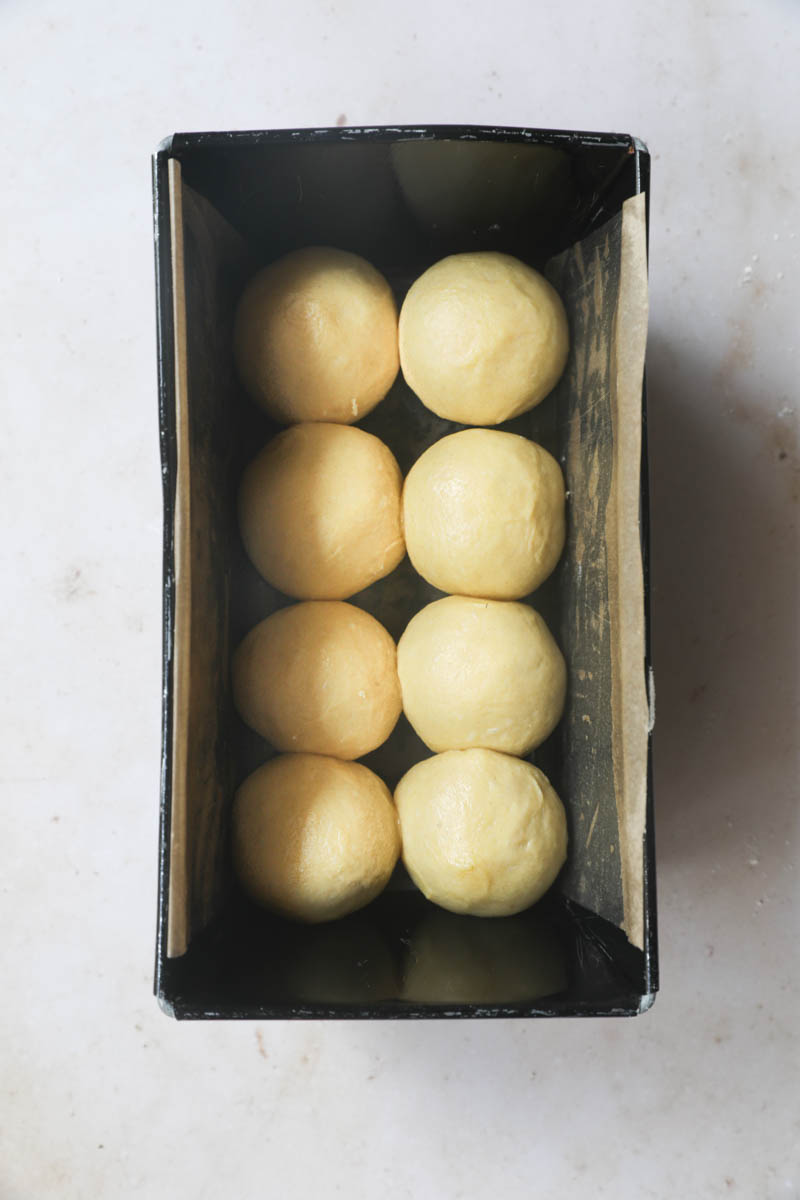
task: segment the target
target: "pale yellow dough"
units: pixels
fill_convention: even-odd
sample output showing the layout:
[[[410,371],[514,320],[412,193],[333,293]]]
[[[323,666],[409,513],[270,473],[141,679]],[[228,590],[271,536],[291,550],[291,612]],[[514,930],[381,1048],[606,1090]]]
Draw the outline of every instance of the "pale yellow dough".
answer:
[[[452,255],[434,264],[412,285],[402,306],[399,323],[400,361],[404,377],[424,405],[443,418],[470,425],[487,426],[499,424],[536,406],[550,393],[563,372],[569,348],[569,331],[563,303],[554,288],[541,274],[512,256],[489,251]]]
[[[396,644],[381,624],[365,611],[341,601],[313,601],[292,605],[274,613],[249,632],[232,658],[233,701],[244,721],[269,741],[277,750],[315,753],[345,759],[356,759],[380,746],[393,730],[402,709],[396,665]]]
[[[385,784],[363,765],[315,755],[293,754],[276,757],[250,775],[237,791],[233,804],[232,837],[234,865],[243,887],[254,900],[286,916],[311,923],[336,919],[365,906],[383,890],[396,864],[400,848],[397,814]]]
[[[394,793],[401,826],[403,860],[413,881],[429,900],[453,912],[487,917],[510,916],[536,902],[554,881],[566,858],[567,831],[564,807],[544,774],[526,761],[487,750],[450,751],[418,763],[405,774]]]
[[[328,247],[309,247],[291,252],[259,272],[248,285],[237,308],[234,327],[234,352],[239,374],[249,394],[276,419],[287,424],[305,421],[355,422],[374,408],[390,389],[398,370],[397,310],[388,282],[370,263],[355,254]]]
[[[426,606],[410,621],[398,644],[398,668],[405,714],[421,739],[434,751],[479,747],[523,756],[547,738],[562,715],[566,686],[566,663],[542,617],[526,604],[449,595]]]
[[[401,472],[391,452],[381,440],[363,431],[337,424],[311,423],[291,427],[271,440],[244,473],[239,495],[239,522],[244,545],[255,566],[268,581],[285,594],[302,599],[345,599],[386,575],[398,565],[405,552],[401,520]]]
[[[496,430],[470,429],[442,438],[422,454],[406,477],[403,493],[404,529],[408,554],[416,570],[435,587],[445,592],[499,599],[517,599],[533,591],[551,574],[563,549],[565,533],[565,490],[562,472],[556,460],[540,446],[526,438]]]

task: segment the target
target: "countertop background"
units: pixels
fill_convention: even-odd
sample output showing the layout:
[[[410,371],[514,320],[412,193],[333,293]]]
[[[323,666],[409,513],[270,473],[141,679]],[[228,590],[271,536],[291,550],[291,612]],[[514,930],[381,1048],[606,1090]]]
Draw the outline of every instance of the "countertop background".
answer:
[[[792,0],[676,0],[671,6],[459,0],[185,3],[115,6],[94,1],[8,0],[0,7],[1,226],[7,242],[0,277],[2,684],[0,691],[0,1199],[280,1196],[488,1197],[785,1198],[800,1196],[797,1012],[799,704],[798,426],[800,6]],[[174,130],[394,123],[511,123],[635,132],[653,152],[649,375],[657,706],[656,779],[662,990],[652,1011],[631,1021],[176,1025],[158,1010],[152,992],[159,764],[161,504],[157,435],[149,153]]]

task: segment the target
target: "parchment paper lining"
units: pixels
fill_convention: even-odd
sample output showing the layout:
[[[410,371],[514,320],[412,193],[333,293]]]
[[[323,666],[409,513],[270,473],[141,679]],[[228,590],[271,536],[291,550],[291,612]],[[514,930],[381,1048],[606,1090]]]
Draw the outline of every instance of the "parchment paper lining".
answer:
[[[612,641],[614,652],[612,699],[614,718],[614,767],[621,850],[624,915],[623,926],[631,942],[643,949],[643,845],[646,807],[648,734],[650,727],[645,668],[644,594],[639,513],[641,446],[641,400],[648,317],[645,210],[645,196],[641,194],[624,202],[622,221],[620,286],[614,333],[614,470],[607,523],[609,543],[617,548],[615,570],[610,571]]]
[[[511,428],[543,442],[561,457],[569,490],[569,535],[564,560],[552,582],[530,599],[559,633],[570,671],[570,694],[560,733],[560,755],[547,748],[533,757],[552,774],[568,810],[571,835],[570,857],[558,885],[564,893],[623,928],[634,945],[642,947],[642,888],[648,718],[644,670],[643,590],[639,524],[642,377],[647,314],[644,196],[627,200],[620,215],[548,264],[548,273],[563,296],[571,322],[573,347],[566,373],[554,396]],[[225,821],[239,764],[232,761],[227,670],[232,557],[225,539],[233,539],[230,407],[239,403],[225,342],[235,288],[246,256],[243,242],[210,204],[181,184],[179,164],[172,159],[169,172],[173,263],[178,454],[175,543],[176,602],[174,639],[173,758],[169,896],[168,955],[180,955],[214,913],[225,890]],[[407,563],[397,574],[354,599],[398,633],[399,609],[421,598]],[[367,423],[371,431],[419,429],[425,445],[451,429],[432,430],[411,407],[420,405],[401,381]],[[408,767],[426,752],[401,727],[385,759],[396,764],[412,753]],[[258,619],[286,600],[272,595]],[[552,420],[552,438],[540,425]],[[380,751],[372,767],[381,770]]]
[[[561,730],[562,763],[561,788],[570,817],[571,837],[568,863],[559,883],[566,894],[624,929],[634,946],[643,946],[643,839],[645,823],[648,711],[646,691],[643,577],[640,537],[641,403],[648,305],[644,194],[626,200],[620,215],[550,262],[547,272],[567,306],[572,336],[570,359],[556,396],[561,425],[560,445],[569,491],[567,544],[561,566],[560,617],[561,642],[570,668],[570,687]]]
[[[176,445],[176,492],[174,546],[176,578],[173,663],[173,730],[170,835],[170,866],[167,941],[167,953],[171,957],[185,953],[189,939],[189,909],[190,901],[187,866],[187,759],[190,734],[188,726],[189,716],[192,575],[190,557],[191,502],[185,296],[183,216],[183,194],[180,163],[171,158],[168,165],[175,349]]]

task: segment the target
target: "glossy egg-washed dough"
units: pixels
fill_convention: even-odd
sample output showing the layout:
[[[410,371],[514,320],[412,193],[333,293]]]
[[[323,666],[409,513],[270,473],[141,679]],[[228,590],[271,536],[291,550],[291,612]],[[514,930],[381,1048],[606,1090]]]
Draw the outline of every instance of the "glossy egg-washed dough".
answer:
[[[551,574],[563,549],[565,533],[565,488],[560,466],[548,452],[527,438],[497,430],[469,429],[442,438],[422,454],[406,477],[403,492],[404,530],[409,557],[416,570],[433,586],[448,593],[499,599],[517,599],[533,591]]]
[[[427,898],[449,911],[487,917],[510,916],[535,903],[553,883],[566,857],[567,831],[564,807],[544,774],[527,761],[488,750],[476,749],[438,754],[413,766],[396,786],[395,801],[401,825],[403,861],[412,879]]]
[[[287,917],[311,923],[337,919],[366,905],[383,890],[399,857],[400,843],[397,813],[386,785],[369,769],[356,763],[311,754],[289,754],[272,759],[249,776],[235,794],[232,821],[233,862],[242,887],[257,902]]]
[[[239,520],[243,543],[253,563],[268,582],[287,595],[302,599],[345,599],[392,571],[406,553],[401,521],[401,473],[393,454],[381,440],[362,430],[336,424],[310,423],[293,426],[272,439],[244,472],[239,494]]]
[[[307,421],[354,422],[367,414],[386,395],[398,371],[397,310],[388,282],[373,266],[358,255],[330,247],[309,247],[291,252],[259,272],[250,282],[238,305],[234,327],[234,354],[240,376],[248,393],[277,420],[285,424]]]
[[[566,668],[563,656],[541,616],[526,604],[449,595],[426,606],[410,621],[398,644],[398,668],[405,714],[421,739],[434,751],[480,747],[523,756],[550,735],[562,714],[566,688]]]
[[[362,609],[340,601],[310,601],[280,609],[250,631],[236,651],[232,664],[233,699],[243,720],[280,751],[307,752],[355,760],[380,746],[390,734],[402,710],[394,641],[382,625]]]
[[[563,303],[552,285],[538,272],[510,255],[487,251],[454,254],[437,262],[413,283],[402,305],[399,323],[400,362],[405,380],[425,405],[442,418],[470,425],[491,427],[535,407],[552,390],[563,372],[569,348],[569,331]]]

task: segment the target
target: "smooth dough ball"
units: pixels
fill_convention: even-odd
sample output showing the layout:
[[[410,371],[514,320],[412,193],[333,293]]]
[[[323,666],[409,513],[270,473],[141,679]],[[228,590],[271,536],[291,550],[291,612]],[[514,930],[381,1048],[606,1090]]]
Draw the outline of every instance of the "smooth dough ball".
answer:
[[[407,383],[429,409],[442,418],[470,425],[494,426],[533,408],[546,397],[558,381],[566,363],[570,336],[563,302],[548,281],[537,271],[509,255],[485,251],[452,255],[434,264],[412,285],[402,306],[399,324],[400,363]]]
[[[234,354],[241,379],[248,393],[277,420],[287,424],[305,421],[355,422],[374,408],[389,390],[398,372],[397,311],[392,292],[385,278],[361,256],[329,247],[310,247],[294,251],[261,270],[249,283],[239,303],[234,324]]]
[[[271,584],[287,595],[303,599],[345,599],[393,571],[406,553],[401,521],[402,474],[390,450],[382,441],[365,431],[335,424],[309,423],[292,427],[271,440],[244,473],[239,495],[239,522],[244,545],[254,565]]]
[[[526,761],[484,749],[448,752],[420,762],[410,769],[396,787],[395,800],[401,826],[403,861],[413,881],[429,900],[453,912],[486,917],[510,916],[532,905],[550,887],[566,859],[567,831],[564,807],[543,772]]]
[[[396,644],[382,625],[364,610],[340,601],[315,601],[296,604],[275,612],[249,632],[232,658],[233,699],[243,720],[281,751],[306,752],[355,760],[380,746],[393,730],[402,709],[396,665]]]
[[[289,754],[272,759],[249,776],[236,793],[233,806],[232,835],[234,865],[242,886],[254,900],[288,917],[311,923],[336,919],[365,906],[383,890],[399,857],[400,843],[397,814],[387,787],[373,772],[359,764],[311,754]]]
[[[407,475],[402,498],[406,547],[413,566],[433,586],[445,592],[499,599],[517,599],[534,590],[550,575],[562,553],[565,535],[565,488],[560,466],[548,452],[527,438],[495,430],[469,429],[443,438],[426,450]]]
[[[566,688],[566,662],[541,616],[526,604],[449,595],[426,606],[410,621],[398,644],[398,668],[405,714],[422,741],[434,751],[479,747],[524,756],[550,734],[562,715]]]

